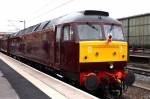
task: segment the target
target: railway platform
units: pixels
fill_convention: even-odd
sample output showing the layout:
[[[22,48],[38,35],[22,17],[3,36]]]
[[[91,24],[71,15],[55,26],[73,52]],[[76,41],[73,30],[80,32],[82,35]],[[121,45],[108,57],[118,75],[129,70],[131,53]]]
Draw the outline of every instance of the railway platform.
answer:
[[[98,99],[98,98],[87,93],[83,91],[65,83],[57,79],[52,77],[33,68],[27,65],[16,60],[1,53],[0,54],[0,95],[0,99],[78,99],[76,98],[85,99]],[[1,97],[4,96],[5,98]]]
[[[0,93],[0,99],[19,99],[19,97],[17,93],[15,91],[11,86],[7,79],[6,79],[1,71],[0,72],[0,90],[1,88]]]
[[[44,93],[37,88],[31,83],[23,77],[10,67],[3,61],[0,58],[0,99],[51,99],[51,97],[49,97]]]

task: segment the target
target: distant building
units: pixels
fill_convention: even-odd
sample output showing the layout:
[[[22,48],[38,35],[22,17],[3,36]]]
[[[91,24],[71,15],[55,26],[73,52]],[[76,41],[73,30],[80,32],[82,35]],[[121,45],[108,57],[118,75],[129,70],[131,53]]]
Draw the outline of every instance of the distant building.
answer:
[[[126,17],[118,19],[118,20],[122,22],[125,34],[125,36],[127,39],[129,43],[129,47],[132,48],[150,48],[150,13],[145,13],[147,14],[143,14],[132,16]]]
[[[0,32],[0,40],[4,35],[5,34],[7,33],[5,32]]]

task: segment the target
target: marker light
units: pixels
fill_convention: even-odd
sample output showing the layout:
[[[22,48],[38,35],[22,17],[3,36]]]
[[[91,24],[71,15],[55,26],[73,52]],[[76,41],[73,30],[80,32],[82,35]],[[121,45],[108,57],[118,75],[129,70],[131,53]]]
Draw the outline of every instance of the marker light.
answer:
[[[110,42],[112,41],[112,35],[110,34],[108,34],[108,38],[107,41]]]
[[[110,64],[109,68],[112,69],[114,68],[114,65],[112,64]]]

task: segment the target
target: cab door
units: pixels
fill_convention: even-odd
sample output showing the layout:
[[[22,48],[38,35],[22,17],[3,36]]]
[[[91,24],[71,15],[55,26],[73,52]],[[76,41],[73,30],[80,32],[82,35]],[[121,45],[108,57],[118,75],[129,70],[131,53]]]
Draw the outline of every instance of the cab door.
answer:
[[[73,26],[72,24],[67,24],[63,26],[62,29],[61,44],[61,60],[60,58],[61,62],[61,69],[65,70],[63,71],[68,71],[70,72],[75,70],[74,66],[75,68],[76,57],[77,53],[76,55],[77,49],[75,43],[75,38],[74,34],[75,35],[74,31]]]
[[[59,26],[58,25],[55,29],[55,52],[54,50],[55,55],[54,53],[55,59],[54,58],[55,62],[55,68],[59,70],[60,68],[60,55],[61,51],[60,53],[61,48],[60,50],[61,42],[61,27]]]
[[[79,52],[78,54],[78,48],[79,50],[78,44],[75,43],[75,35],[74,31],[73,26],[69,24],[66,24],[62,26],[57,26],[56,30],[55,43],[55,68],[60,70],[60,69],[67,72],[67,71],[72,72],[74,72],[78,70],[77,67],[78,69],[77,65],[78,57]]]

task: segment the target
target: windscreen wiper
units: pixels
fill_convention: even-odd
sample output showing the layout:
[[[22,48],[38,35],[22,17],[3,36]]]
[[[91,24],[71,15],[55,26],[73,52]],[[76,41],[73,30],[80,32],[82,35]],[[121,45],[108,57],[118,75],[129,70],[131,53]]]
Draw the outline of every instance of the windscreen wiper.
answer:
[[[95,26],[88,22],[86,24],[93,29],[97,31],[99,30],[95,27]]]
[[[108,33],[110,34],[114,27],[114,23],[113,25],[112,23]]]

